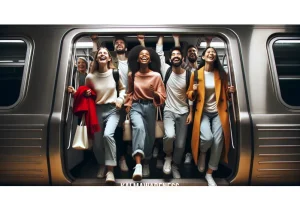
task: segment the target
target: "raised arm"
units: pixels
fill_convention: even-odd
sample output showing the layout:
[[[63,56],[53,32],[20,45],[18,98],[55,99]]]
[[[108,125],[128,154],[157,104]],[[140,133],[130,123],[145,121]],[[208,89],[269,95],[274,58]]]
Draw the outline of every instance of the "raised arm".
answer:
[[[98,35],[91,35],[92,43],[93,43],[92,54],[93,59],[94,58],[96,53],[97,53],[98,49],[98,45],[99,39]]]
[[[207,47],[209,47],[211,44],[211,42],[213,38],[212,36],[208,36],[206,37],[205,38],[205,39]]]
[[[160,58],[161,66],[161,72],[164,80],[165,76],[165,75],[167,71],[170,66],[165,62],[165,58],[163,48],[163,36],[160,36],[157,42],[156,47],[156,51]]]
[[[179,35],[175,35],[174,33],[173,37],[175,45],[175,47],[181,47],[180,44]]]
[[[137,35],[137,38],[140,43],[140,45],[143,45],[141,46],[146,47],[145,44],[145,36],[143,35]]]

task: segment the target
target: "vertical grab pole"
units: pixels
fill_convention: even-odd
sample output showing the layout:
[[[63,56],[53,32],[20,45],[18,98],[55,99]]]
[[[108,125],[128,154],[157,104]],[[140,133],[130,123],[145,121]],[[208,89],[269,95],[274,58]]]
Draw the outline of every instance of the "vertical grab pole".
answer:
[[[228,70],[229,80],[230,86],[232,86],[231,71],[229,65],[228,66]],[[231,139],[232,148],[235,149],[234,142],[233,143],[233,138],[232,129],[231,129],[230,129]],[[236,117],[234,104],[232,101],[233,110],[234,118],[235,123],[236,121]],[[227,54],[225,54],[222,60],[222,66],[224,66],[225,59],[227,56]],[[229,122],[230,128],[233,128],[232,127],[232,125],[230,117],[229,118]],[[229,93],[231,94],[231,100],[233,100],[233,93]],[[227,106],[229,109],[229,102],[227,102]],[[228,62],[227,63],[228,65]]]
[[[71,141],[73,126],[73,120],[74,116],[72,113],[71,117],[70,130],[69,134],[68,147],[67,149],[70,149],[71,145]],[[68,96],[67,113],[66,120],[66,124],[68,123],[69,115],[71,104],[71,99],[72,97],[70,92]],[[72,70],[71,75],[69,81],[73,82],[72,81],[74,69],[74,62],[76,59],[75,60],[76,54],[76,46],[75,49],[72,59],[73,59],[72,64]],[[76,82],[76,77],[75,79],[75,84]],[[78,88],[76,87],[75,87],[76,89]]]

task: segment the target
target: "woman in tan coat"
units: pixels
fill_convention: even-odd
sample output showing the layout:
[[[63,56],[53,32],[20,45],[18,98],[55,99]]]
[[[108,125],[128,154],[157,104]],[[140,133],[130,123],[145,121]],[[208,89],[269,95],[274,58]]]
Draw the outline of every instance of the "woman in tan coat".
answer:
[[[193,126],[192,139],[191,143],[193,159],[197,165],[200,172],[204,172],[205,168],[205,163],[206,153],[210,147],[211,149],[211,153],[207,171],[205,177],[209,186],[217,186],[212,176],[212,172],[218,169],[218,165],[221,157],[227,164],[228,160],[227,156],[230,144],[230,130],[227,103],[228,97],[228,93],[232,93],[236,91],[234,86],[228,87],[228,82],[227,75],[220,62],[216,50],[212,47],[208,47],[203,51],[198,71],[197,69],[198,79],[198,84],[194,84],[194,72],[191,76],[189,88],[187,92],[188,98],[193,101],[196,101],[196,106]]]

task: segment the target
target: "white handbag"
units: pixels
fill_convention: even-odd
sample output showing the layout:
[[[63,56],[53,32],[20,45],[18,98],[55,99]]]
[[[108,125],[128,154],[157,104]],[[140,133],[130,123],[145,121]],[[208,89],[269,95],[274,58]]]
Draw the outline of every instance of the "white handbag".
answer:
[[[129,115],[128,113],[126,116],[126,118],[123,124],[123,141],[131,141],[132,139],[132,129],[130,120]]]
[[[163,138],[164,134],[164,125],[163,121],[160,107],[157,107],[156,116],[155,134],[155,138]],[[159,121],[158,116],[159,114],[160,119]]]
[[[94,141],[88,138],[87,127],[85,123],[85,116],[83,113],[82,118],[82,120],[80,124],[79,126],[78,124],[76,131],[73,141],[72,148],[79,150],[86,150],[91,148],[93,143],[92,141]]]

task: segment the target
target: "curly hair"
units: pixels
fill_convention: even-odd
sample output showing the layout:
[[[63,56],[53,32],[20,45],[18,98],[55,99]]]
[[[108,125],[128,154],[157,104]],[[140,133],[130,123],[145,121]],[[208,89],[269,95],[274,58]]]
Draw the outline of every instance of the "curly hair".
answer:
[[[155,72],[158,72],[161,76],[162,77],[161,71],[161,67],[160,58],[156,51],[151,48],[147,48],[140,45],[137,45],[131,49],[128,55],[128,65],[132,74],[132,79],[134,80],[135,73],[139,71],[140,67],[140,65],[138,61],[139,54],[142,50],[146,50],[149,52],[151,61],[149,64],[149,69],[150,69]]]
[[[202,58],[205,54],[208,49],[210,48],[214,49],[214,50],[216,53],[216,60],[214,62],[214,68],[218,70],[220,75],[221,80],[224,81],[227,76],[227,75],[219,59],[218,54],[215,48],[213,47],[207,46],[209,47],[206,47],[202,53],[201,57],[200,58],[200,62],[198,68],[199,69],[204,66],[205,66],[205,60],[202,59]]]

